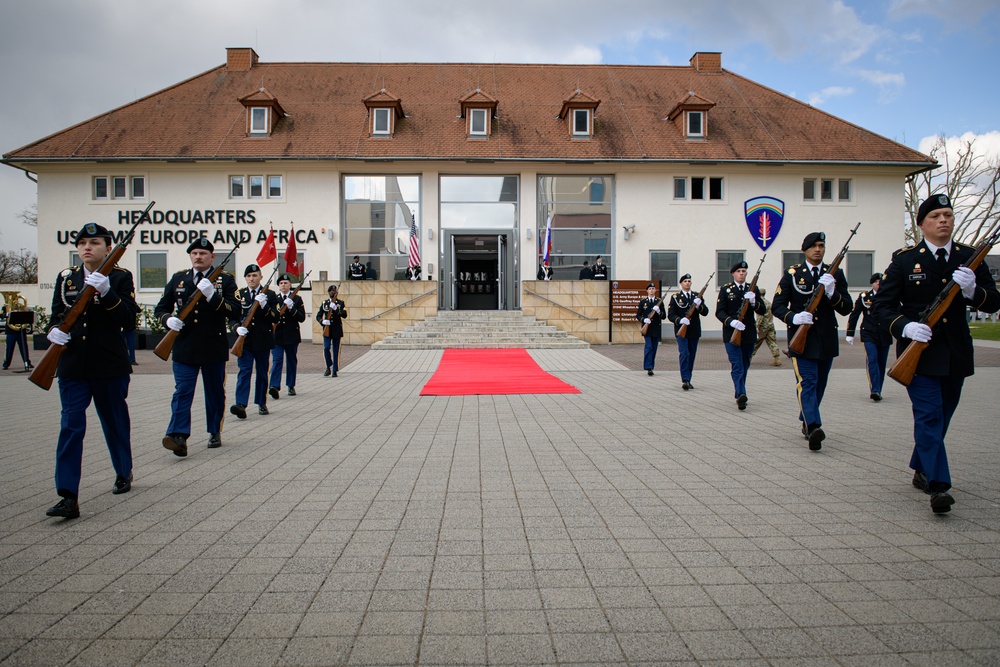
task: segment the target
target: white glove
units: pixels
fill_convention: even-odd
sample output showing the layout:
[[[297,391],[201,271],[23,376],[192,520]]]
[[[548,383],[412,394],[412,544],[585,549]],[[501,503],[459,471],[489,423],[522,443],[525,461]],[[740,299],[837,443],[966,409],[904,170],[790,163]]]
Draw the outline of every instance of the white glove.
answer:
[[[167,318],[166,324],[168,328],[179,333],[184,326],[185,326],[185,322],[177,317],[172,316]]]
[[[835,283],[835,279],[833,275],[826,273],[819,277],[819,283],[824,287],[827,298],[831,298],[834,296],[836,287]]]
[[[65,346],[71,341],[71,334],[62,331],[57,327],[53,327],[48,333],[46,337],[52,343],[58,345]]]
[[[683,317],[677,322],[681,325],[690,325],[690,321],[688,317]]]
[[[701,298],[699,297],[695,297],[694,302],[695,307],[700,307],[700,306],[703,302]]]
[[[960,286],[963,296],[970,298],[974,297],[976,282],[975,273],[967,267],[959,267],[954,272],[952,278],[956,284]]]
[[[329,319],[325,319],[320,323],[324,326],[329,326],[331,322],[330,321]]]
[[[284,302],[285,306],[290,309],[294,308],[294,301],[290,298],[285,297]]]
[[[852,336],[846,336],[846,341],[849,345],[853,345],[854,341],[854,337]]]
[[[932,337],[932,329],[927,325],[917,322],[911,322],[905,325],[902,333],[903,337],[912,339],[917,342],[925,343],[930,341]]]
[[[248,328],[242,326],[238,326],[236,330],[237,334],[242,337],[243,337],[247,336],[249,332]]]
[[[813,314],[807,311],[803,311],[794,315],[792,321],[793,325],[813,324]]]
[[[202,278],[197,285],[198,290],[199,289],[206,299],[210,299],[214,295],[215,289],[213,284],[206,278]]]
[[[755,294],[753,291],[749,291],[744,294],[744,299],[749,302],[750,306],[755,306]]]
[[[732,328],[739,331],[743,331],[746,329],[746,325],[742,322],[734,318],[731,323]]]
[[[644,324],[651,324],[651,319],[647,318],[646,317],[643,321]]]
[[[264,293],[259,293],[255,298],[257,302],[261,308],[267,308],[268,299],[267,295]]]
[[[652,310],[658,314],[661,312],[659,306],[657,305],[655,305]]]
[[[331,304],[331,309],[332,311],[336,311],[339,310],[339,304],[335,302]]]
[[[94,287],[97,292],[103,297],[107,294],[110,288],[110,281],[108,277],[96,271],[86,277],[84,281],[87,285]]]

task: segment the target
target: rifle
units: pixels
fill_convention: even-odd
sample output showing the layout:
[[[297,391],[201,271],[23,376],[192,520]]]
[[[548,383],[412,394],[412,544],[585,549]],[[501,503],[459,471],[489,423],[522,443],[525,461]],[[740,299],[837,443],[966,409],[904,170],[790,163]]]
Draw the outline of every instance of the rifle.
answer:
[[[325,325],[323,328],[323,337],[329,337],[329,331],[330,325]],[[336,303],[336,295],[330,299],[331,303],[331,306]],[[336,293],[339,294],[339,289]],[[331,309],[331,313],[333,312]]]
[[[179,332],[168,328],[168,329],[162,340],[157,345],[154,350],[154,354],[163,360],[168,360],[174,344]],[[202,292],[196,289],[185,304],[177,316],[180,320],[185,321],[199,301],[203,296]],[[227,264],[234,255],[241,242],[237,242],[235,246],[214,271],[208,276],[208,280],[214,283],[218,278]]]
[[[43,357],[29,377],[29,380],[44,390],[49,390],[56,372],[60,357],[65,350],[65,346],[52,343]],[[139,218],[111,251],[97,270],[101,274],[107,276],[120,260],[128,246],[134,238],[137,227],[145,220],[149,218],[149,213],[156,201],[151,201]],[[96,290],[88,284],[77,298],[75,303],[65,316],[58,328],[65,333],[69,333],[77,320],[86,310],[93,299]]]
[[[713,272],[704,286],[698,294],[697,298],[702,299],[706,290],[714,276],[715,272]],[[681,338],[685,338],[688,325],[684,324],[679,327],[676,335]],[[684,316],[685,318],[690,319],[694,314],[697,308],[692,301],[692,305]]]
[[[654,307],[659,306],[661,307],[661,314],[657,316],[662,320],[664,318],[662,310],[663,310],[663,297],[661,296],[658,301],[658,302],[654,304]],[[643,324],[640,330],[641,333],[644,337],[650,325],[651,324]]]
[[[801,354],[805,348],[807,335],[812,325],[810,324],[801,324],[797,329],[789,343],[789,350]],[[862,222],[858,222],[845,243],[843,247],[825,273],[833,275],[838,269],[841,262],[846,255],[850,241],[856,233]],[[817,284],[814,288],[805,312],[814,313],[818,307],[825,293],[825,288]]]
[[[888,375],[902,385],[907,386],[911,383],[923,351],[929,346],[929,342],[920,342],[911,340],[901,353],[888,371]],[[935,299],[920,314],[919,322],[933,328],[944,315],[957,295],[960,288],[954,280],[950,279]],[[973,257],[964,266],[974,271],[983,261],[1000,238],[1000,227],[993,231],[976,246]]]
[[[242,322],[241,326],[245,328],[249,328],[251,322],[260,305],[258,301],[254,300],[247,315]],[[242,355],[245,342],[245,335],[239,335],[236,341],[231,349],[231,353],[237,358]],[[277,271],[277,265],[274,269],[268,280],[261,288],[260,293],[265,294]]]
[[[760,263],[751,283],[749,288],[749,292],[753,293],[759,277],[764,262],[766,258],[766,252],[762,257]],[[731,344],[739,346],[742,341],[742,330],[734,330],[730,340]],[[745,298],[737,320],[742,323],[749,307],[749,302]]]
[[[310,270],[303,278],[299,285],[296,288],[289,296],[288,298],[294,299],[295,297],[301,289],[309,275],[312,274]],[[279,319],[287,310],[287,305],[283,304],[278,312]],[[272,326],[272,331],[276,331],[278,324],[276,321]]]

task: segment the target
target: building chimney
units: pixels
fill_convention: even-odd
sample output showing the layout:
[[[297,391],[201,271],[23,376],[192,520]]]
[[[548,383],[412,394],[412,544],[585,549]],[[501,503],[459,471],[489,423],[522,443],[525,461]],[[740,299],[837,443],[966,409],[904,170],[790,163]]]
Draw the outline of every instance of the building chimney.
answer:
[[[721,52],[697,52],[690,58],[690,65],[699,73],[722,73],[721,58]]]
[[[254,50],[248,47],[238,47],[236,48],[227,48],[227,69],[233,71],[248,71],[258,63],[258,56]]]

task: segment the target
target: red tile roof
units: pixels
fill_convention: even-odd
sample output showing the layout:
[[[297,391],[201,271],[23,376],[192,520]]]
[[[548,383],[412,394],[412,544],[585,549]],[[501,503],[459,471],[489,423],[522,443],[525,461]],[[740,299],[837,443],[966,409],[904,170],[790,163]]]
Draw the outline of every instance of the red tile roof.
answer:
[[[785,162],[852,162],[923,166],[935,164],[928,156],[723,69],[700,73],[693,66],[632,66],[614,65],[279,63],[256,62],[246,71],[224,65],[6,154],[9,162],[108,159],[377,159],[618,161],[647,160]],[[568,93],[586,89],[589,98],[603,101],[595,114],[593,139],[585,142],[570,140],[559,114]],[[246,138],[245,107],[239,102],[263,88],[286,111],[268,138]],[[712,132],[706,141],[687,141],[666,115],[689,96],[715,103],[707,114]],[[469,141],[458,103],[477,90],[499,105],[489,140]],[[397,120],[392,138],[370,139],[367,105],[388,87],[405,106],[406,117]]]

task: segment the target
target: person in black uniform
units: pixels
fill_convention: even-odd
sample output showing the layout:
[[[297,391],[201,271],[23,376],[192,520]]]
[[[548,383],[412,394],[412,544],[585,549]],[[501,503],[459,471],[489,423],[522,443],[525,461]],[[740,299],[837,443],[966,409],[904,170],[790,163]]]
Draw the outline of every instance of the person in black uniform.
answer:
[[[330,285],[328,289],[329,299],[323,302],[317,312],[316,318],[323,327],[324,347],[324,356],[326,363],[325,377],[336,377],[339,369],[339,356],[341,340],[343,336],[343,327],[342,320],[347,317],[347,313],[344,301],[337,299],[338,289],[337,285]]]
[[[175,273],[168,282],[161,298],[154,310],[154,316],[166,327],[179,333],[174,344],[172,369],[176,386],[171,405],[171,418],[162,445],[179,457],[187,456],[187,443],[191,430],[191,407],[199,373],[202,377],[205,398],[207,429],[209,433],[208,448],[221,447],[221,433],[225,407],[225,373],[229,352],[227,320],[238,320],[242,310],[237,286],[233,275],[223,270],[213,284],[208,278],[214,271],[212,264],[215,259],[214,246],[207,238],[198,238],[186,248],[193,268]],[[179,312],[197,289],[203,295],[186,321],[174,316],[175,309]]]
[[[256,368],[254,399],[260,415],[270,414],[265,401],[268,395],[268,363],[274,344],[273,324],[277,322],[277,298],[271,290],[261,288],[262,275],[261,268],[255,264],[249,264],[243,273],[248,286],[238,291],[242,309],[240,324],[237,328],[237,333],[245,337],[242,353],[238,359],[238,371],[235,394],[235,403],[229,411],[240,419],[245,419],[249,397],[251,376]],[[242,326],[255,302],[258,306],[248,326]]]
[[[404,273],[404,277],[406,280],[417,281],[421,279],[422,266],[418,264],[412,268],[408,266]]]
[[[707,306],[699,296],[691,291],[692,278],[690,274],[686,274],[680,278],[680,291],[673,294],[670,300],[667,312],[667,319],[674,324],[674,334],[678,347],[680,370],[682,381],[682,389],[687,390],[693,389],[691,382],[696,355],[701,334],[701,316],[708,315],[709,311]],[[682,325],[688,325],[683,339],[676,334]],[[693,305],[695,309],[690,319],[686,315]]]
[[[536,276],[537,280],[541,280],[548,281],[552,279],[553,274],[553,270],[550,266],[548,260],[543,260],[542,264],[539,268]]]
[[[594,264],[592,268],[592,279],[597,280],[608,280],[609,271],[608,266],[604,264],[601,256],[596,256]]]
[[[762,315],[766,312],[766,305],[756,285],[751,291],[746,281],[748,266],[745,260],[731,266],[732,281],[722,286],[719,294],[715,315],[723,324],[723,337],[725,348],[730,364],[737,408],[742,411],[746,409],[748,398],[746,384],[749,367],[756,341],[757,333],[755,314]],[[740,345],[734,345],[730,342],[735,330],[742,331]],[[740,322],[739,317],[744,301],[749,303],[744,319]]]
[[[829,265],[823,263],[825,252],[825,233],[813,231],[804,238],[801,249],[805,255],[805,262],[791,267],[781,276],[772,304],[772,314],[788,326],[788,339],[791,340],[799,326],[805,324],[811,324],[803,353],[790,352],[797,381],[796,386],[800,409],[799,416],[802,432],[808,440],[810,451],[818,451],[825,436],[819,411],[834,358],[839,355],[839,347],[837,313],[846,316],[851,312],[853,303],[843,271],[838,268],[835,274],[828,273]],[[813,314],[806,310],[815,290],[823,290],[824,296]]]
[[[348,275],[349,280],[365,280],[366,276],[366,268],[360,261],[359,256],[354,255],[352,264],[349,266]]]
[[[287,362],[286,381],[289,396],[296,396],[297,349],[301,340],[300,323],[304,322],[306,314],[302,297],[296,294],[293,299],[291,289],[291,274],[285,273],[278,278],[278,303],[279,315],[274,330],[274,346],[272,358],[269,394],[276,399],[280,397],[281,374],[285,362]],[[283,305],[286,310],[279,312]]]
[[[6,321],[5,327],[6,337],[6,348],[4,360],[2,366],[3,370],[8,370],[13,359],[13,353],[16,345],[26,372],[34,368],[30,360],[28,350],[27,337],[33,327],[29,324],[12,324],[9,320],[9,315],[5,315]],[[27,311],[27,306],[15,308],[14,312],[23,312]],[[6,305],[4,309],[6,312]]]
[[[647,296],[639,302],[636,319],[648,327],[643,336],[645,340],[643,360],[643,368],[649,376],[654,375],[655,361],[656,354],[662,333],[662,324],[665,308],[661,300],[656,295],[656,287],[655,283],[648,283],[647,288]]]
[[[914,417],[914,446],[909,466],[914,470],[913,485],[931,495],[930,506],[934,513],[947,513],[955,502],[950,493],[951,479],[944,439],[960,399],[965,378],[974,374],[974,351],[966,314],[967,306],[989,313],[1000,311],[1000,295],[984,261],[974,272],[964,266],[973,256],[974,248],[953,241],[954,213],[950,199],[945,195],[933,195],[919,206],[917,220],[924,239],[916,245],[896,251],[885,273],[872,310],[873,315],[897,340],[897,356],[913,340],[929,344],[921,356],[913,379],[907,388]],[[961,290],[933,330],[920,322],[920,314],[939,294],[950,278]]]
[[[131,272],[115,266],[106,277],[97,271],[111,250],[112,235],[106,228],[95,223],[87,223],[76,236],[76,247],[83,266],[64,269],[56,279],[47,339],[52,343],[66,346],[57,368],[59,392],[62,409],[56,456],[55,475],[56,492],[62,499],[45,513],[49,516],[70,519],[80,517],[78,498],[86,423],[86,412],[92,400],[102,427],[116,477],[112,489],[113,495],[129,492],[134,477],[130,435],[131,426],[127,400],[131,369],[123,331],[134,328],[138,306],[134,297],[134,284]],[[58,327],[88,284],[97,291],[93,301],[67,334]]]
[[[882,400],[882,389],[892,337],[887,328],[883,327],[872,315],[871,310],[882,279],[881,273],[874,273],[870,279],[871,289],[860,294],[849,317],[845,341],[853,346],[857,323],[860,317],[864,315],[861,327],[861,340],[865,348],[867,364],[867,374],[870,387],[870,399],[877,402]]]
[[[588,261],[584,260],[583,265],[580,271],[579,276],[579,280],[593,280],[593,272],[590,266]]]

